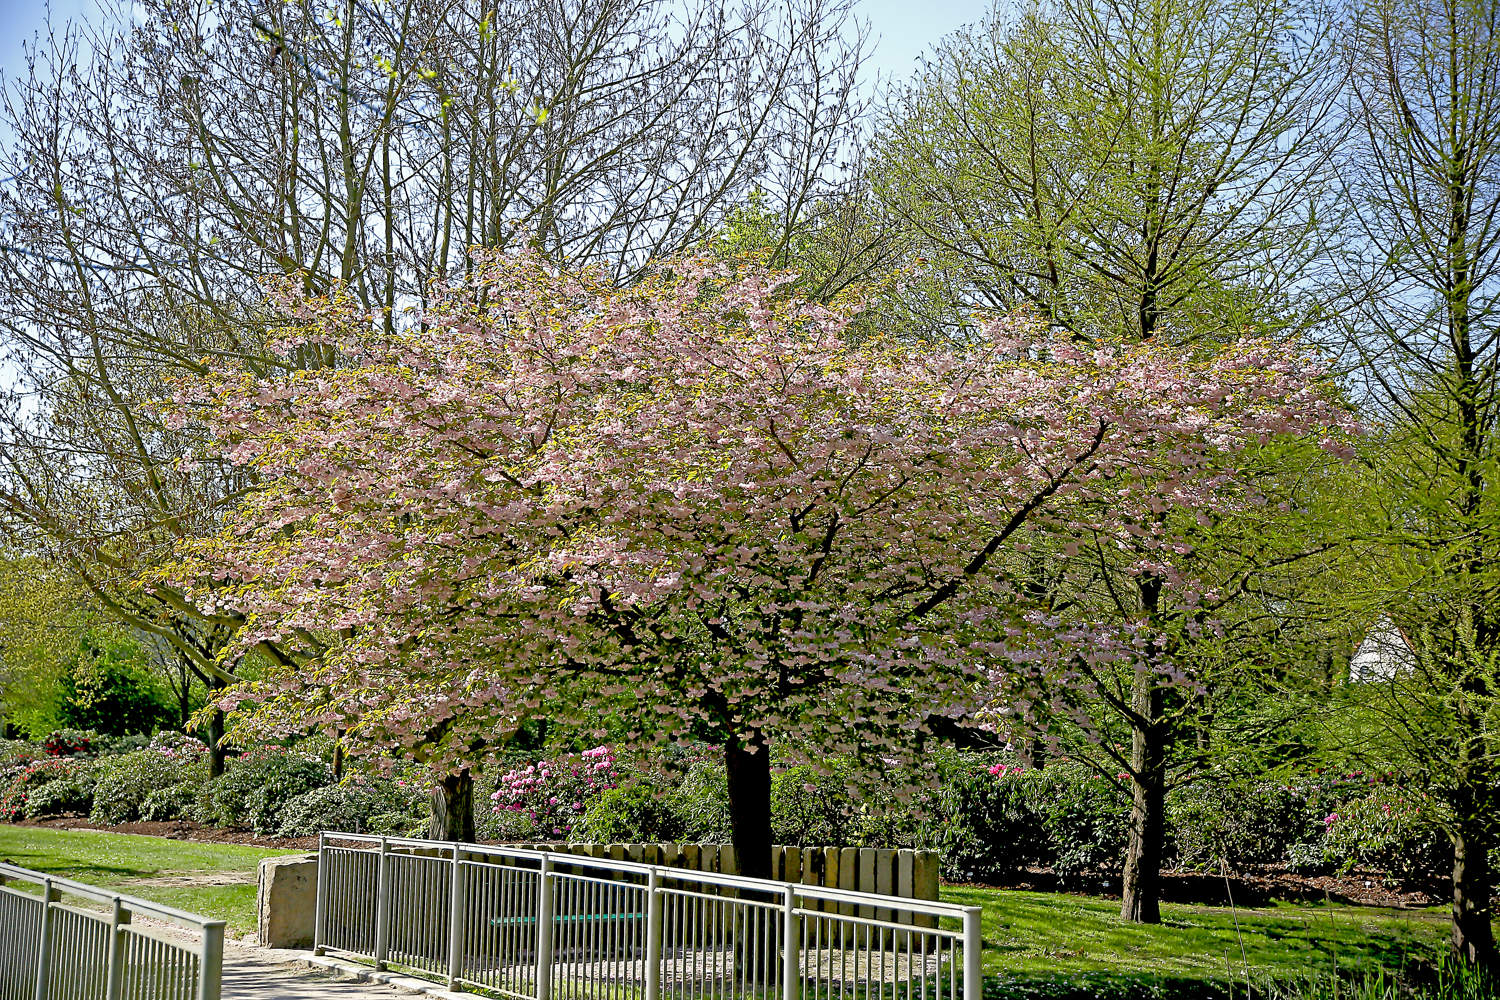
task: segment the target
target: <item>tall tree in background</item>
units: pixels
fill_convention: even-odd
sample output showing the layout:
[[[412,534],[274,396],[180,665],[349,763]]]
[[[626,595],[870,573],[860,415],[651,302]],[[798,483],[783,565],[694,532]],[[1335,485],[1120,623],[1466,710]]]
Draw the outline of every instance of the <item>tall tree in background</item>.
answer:
[[[1500,8],[1486,0],[1373,0],[1361,7],[1347,37],[1352,65],[1349,112],[1355,128],[1345,179],[1358,214],[1351,268],[1360,292],[1350,326],[1368,383],[1368,405],[1384,419],[1373,513],[1377,555],[1355,594],[1368,622],[1387,615],[1408,643],[1411,668],[1359,692],[1394,759],[1445,804],[1454,849],[1452,943],[1468,962],[1497,965],[1491,901],[1496,887],[1491,862],[1500,840],[1500,631],[1500,425]]]
[[[960,304],[1030,308],[1078,342],[1232,342],[1248,334],[1290,336],[1317,323],[1319,304],[1308,293],[1323,255],[1319,213],[1325,211],[1330,121],[1339,86],[1327,20],[1281,0],[1053,0],[998,10],[985,25],[950,37],[928,61],[919,80],[888,103],[877,154],[876,192],[911,233],[912,245]],[[1147,655],[1132,667],[1115,705],[1130,747],[1120,758],[1133,803],[1121,910],[1127,919],[1157,922],[1168,772],[1185,715],[1173,660],[1181,627],[1206,613],[1197,600],[1210,585],[1181,587],[1181,565],[1162,549],[1177,516],[1170,507],[1136,510],[1136,531],[1104,538],[1098,557],[1051,568],[1037,586],[1068,607],[1089,591],[1104,603],[1073,611],[1144,641]]]
[[[124,26],[66,25],[40,38],[4,94],[7,146],[0,158],[0,372],[0,537],[69,568],[119,620],[156,637],[213,688],[234,682],[240,665],[223,654],[237,621],[162,585],[147,593],[131,581],[181,541],[211,531],[223,507],[250,485],[242,472],[212,463],[181,465],[192,438],[164,427],[143,404],[163,396],[165,380],[228,362],[261,374],[331,362],[321,348],[280,359],[263,350],[262,276],[295,275],[314,294],[338,284],[390,325],[405,306],[420,306],[434,281],[463,275],[470,245],[521,247],[628,275],[649,257],[700,239],[753,191],[788,234],[830,186],[860,106],[854,87],[862,49],[844,0],[667,3],[663,0],[400,0],[372,3],[147,0]],[[310,634],[263,645],[253,654],[283,668],[316,642]]]

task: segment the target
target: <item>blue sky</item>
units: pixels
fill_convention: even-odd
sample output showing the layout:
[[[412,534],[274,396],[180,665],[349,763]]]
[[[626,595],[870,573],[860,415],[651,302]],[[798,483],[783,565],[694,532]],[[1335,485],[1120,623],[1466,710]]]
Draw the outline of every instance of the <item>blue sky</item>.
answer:
[[[987,5],[985,0],[859,0],[859,10],[879,38],[871,65],[881,76],[903,78],[914,70],[916,60],[927,48],[949,32],[982,16]],[[0,65],[9,77],[23,66],[21,43],[44,25],[46,5],[42,0],[0,0]],[[97,18],[100,0],[52,0],[51,7],[56,22],[81,14]],[[103,0],[110,10],[118,9],[117,0]]]

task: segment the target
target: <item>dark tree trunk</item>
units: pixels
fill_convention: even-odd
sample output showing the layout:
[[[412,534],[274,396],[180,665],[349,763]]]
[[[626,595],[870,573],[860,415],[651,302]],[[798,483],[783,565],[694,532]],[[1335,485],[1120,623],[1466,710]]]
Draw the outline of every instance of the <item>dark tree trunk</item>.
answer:
[[[1467,963],[1500,970],[1493,930],[1493,910],[1494,874],[1490,866],[1491,837],[1482,818],[1470,817],[1467,822],[1461,820],[1453,837],[1454,861],[1452,880],[1452,943],[1455,954]]]
[[[763,736],[756,733],[744,740],[725,740],[725,759],[733,843],[740,875],[754,878],[772,878],[771,859],[772,837],[770,813],[771,772],[770,753]]]
[[[345,771],[345,759],[342,741],[342,729],[336,729],[332,763],[333,779],[337,782],[343,779]]]
[[[208,740],[210,767],[210,777],[218,777],[224,773],[226,754],[224,744],[225,716],[221,710],[215,709],[211,717],[208,728]]]
[[[468,768],[446,776],[434,784],[430,797],[430,818],[428,835],[430,839],[471,843],[476,840],[473,798],[473,780]]]
[[[1133,707],[1139,718],[1133,726],[1131,762],[1132,806],[1128,830],[1128,844],[1122,880],[1121,918],[1132,922],[1160,923],[1160,875],[1164,852],[1165,828],[1166,763],[1168,754],[1168,729],[1161,723],[1163,692],[1149,671],[1142,671],[1134,681]]]

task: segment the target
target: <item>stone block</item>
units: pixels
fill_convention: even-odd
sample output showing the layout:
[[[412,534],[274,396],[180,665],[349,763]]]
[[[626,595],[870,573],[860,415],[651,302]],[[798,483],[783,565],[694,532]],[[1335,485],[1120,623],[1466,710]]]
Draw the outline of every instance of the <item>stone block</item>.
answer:
[[[259,865],[257,904],[258,939],[261,946],[272,948],[311,948],[314,942],[317,894],[318,864],[316,854],[284,856],[263,859]]]

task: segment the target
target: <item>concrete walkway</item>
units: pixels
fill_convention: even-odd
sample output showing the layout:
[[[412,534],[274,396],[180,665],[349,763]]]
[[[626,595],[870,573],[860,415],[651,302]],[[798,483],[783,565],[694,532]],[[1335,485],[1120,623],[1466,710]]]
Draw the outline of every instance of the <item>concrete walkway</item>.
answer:
[[[373,972],[348,963],[313,958],[310,952],[261,949],[226,941],[223,969],[222,1000],[412,1000],[418,989],[417,981]],[[450,997],[458,996],[425,983],[421,992]],[[389,981],[371,981],[376,975]]]

